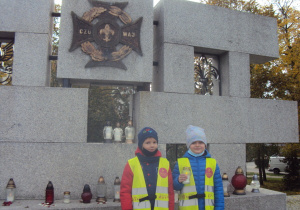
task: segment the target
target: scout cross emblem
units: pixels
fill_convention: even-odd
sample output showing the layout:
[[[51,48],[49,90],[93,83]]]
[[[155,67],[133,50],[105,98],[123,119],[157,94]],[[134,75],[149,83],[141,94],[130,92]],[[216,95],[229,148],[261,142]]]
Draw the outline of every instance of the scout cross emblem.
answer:
[[[82,17],[77,16],[73,11],[71,12],[73,23],[73,37],[71,46],[69,50],[71,52],[81,46],[82,51],[91,56],[91,60],[85,65],[85,68],[101,66],[108,66],[127,70],[127,67],[120,61],[133,51],[142,56],[142,53],[140,45],[140,30],[142,22],[142,16],[133,23],[130,16],[122,10],[127,6],[128,2],[110,3],[93,0],[88,0],[93,7],[93,8],[84,13]],[[119,18],[124,25],[121,27],[117,22]],[[117,48],[119,44],[124,45]]]

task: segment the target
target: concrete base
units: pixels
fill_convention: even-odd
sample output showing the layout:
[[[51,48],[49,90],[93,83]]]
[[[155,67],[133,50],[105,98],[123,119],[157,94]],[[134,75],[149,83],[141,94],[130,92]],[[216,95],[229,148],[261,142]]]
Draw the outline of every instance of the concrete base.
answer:
[[[260,193],[251,193],[251,187],[247,185],[246,190],[246,195],[239,195],[241,196],[231,194],[230,197],[225,197],[225,209],[229,210],[240,210],[257,209],[264,210],[275,209],[286,210],[286,194],[274,191],[264,189],[260,188]],[[56,210],[61,210],[65,209],[67,210],[88,209],[92,210],[95,209],[99,209],[120,210],[121,208],[120,203],[115,203],[110,200],[105,204],[98,204],[93,197],[91,203],[87,204],[80,203],[80,200],[73,200],[68,204],[63,203],[63,200],[55,200],[55,203],[51,207],[51,209]],[[41,209],[47,208],[41,205],[45,200],[17,200],[9,207],[5,207],[1,206],[0,209],[13,209],[15,210],[27,208],[36,210]],[[176,202],[175,209],[178,209],[178,205]]]
[[[230,197],[226,197],[225,200],[225,209],[236,210],[245,210],[254,209],[265,210],[276,209],[285,210],[286,208],[286,194],[281,192],[273,191],[261,188],[259,193],[253,193],[251,192],[252,188],[248,185],[247,187],[246,185],[246,195],[236,195],[230,194]]]
[[[121,210],[121,208],[120,203],[114,203],[113,200],[109,200],[106,204],[99,204],[94,200],[96,199],[92,198],[91,203],[85,204],[80,202],[80,199],[76,200],[70,200],[72,201],[68,204],[63,203],[63,200],[55,200],[55,203],[50,206],[49,209],[56,210],[62,210],[66,209],[71,210],[80,210],[84,209],[95,210],[103,209],[112,210]],[[48,207],[41,205],[46,201],[42,200],[16,200],[11,206],[3,207],[5,206],[0,206],[0,210],[11,209],[17,210],[20,209],[27,209],[38,210],[47,209]],[[2,200],[1,203],[3,202]]]

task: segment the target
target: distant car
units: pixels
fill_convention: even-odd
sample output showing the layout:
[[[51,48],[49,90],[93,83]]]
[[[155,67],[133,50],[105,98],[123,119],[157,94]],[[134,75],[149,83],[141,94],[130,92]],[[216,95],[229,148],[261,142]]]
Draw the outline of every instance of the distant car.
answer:
[[[285,163],[282,161],[286,158],[285,157],[275,156],[276,157],[272,156],[271,156],[269,160],[269,169],[267,170],[272,171],[273,171],[274,174],[279,174],[281,172],[285,172],[287,169],[287,163]]]

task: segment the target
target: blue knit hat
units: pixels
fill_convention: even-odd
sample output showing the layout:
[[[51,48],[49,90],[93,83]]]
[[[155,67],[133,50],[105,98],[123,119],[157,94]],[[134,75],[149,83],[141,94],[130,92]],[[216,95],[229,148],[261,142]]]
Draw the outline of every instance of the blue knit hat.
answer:
[[[207,147],[207,142],[205,132],[204,134],[204,129],[201,128],[196,126],[190,125],[189,125],[186,130],[186,137],[187,142],[186,144],[188,149],[192,143],[196,141],[202,141]]]
[[[138,146],[142,151],[142,146],[144,142],[147,138],[153,137],[158,143],[158,137],[157,132],[153,129],[149,127],[144,127],[146,128],[141,129],[139,133],[138,134]]]

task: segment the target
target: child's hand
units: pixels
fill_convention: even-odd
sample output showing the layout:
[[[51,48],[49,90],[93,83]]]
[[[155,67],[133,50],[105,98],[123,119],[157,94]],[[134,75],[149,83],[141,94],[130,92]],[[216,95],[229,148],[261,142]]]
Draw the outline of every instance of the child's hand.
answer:
[[[188,178],[187,175],[183,174],[180,174],[178,178],[178,181],[181,183],[187,179]]]

